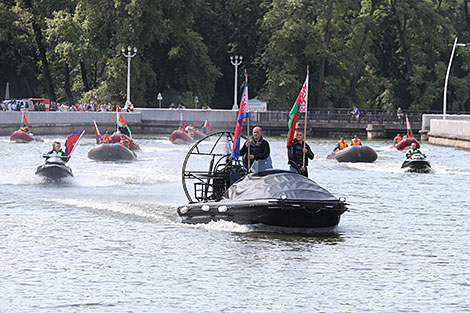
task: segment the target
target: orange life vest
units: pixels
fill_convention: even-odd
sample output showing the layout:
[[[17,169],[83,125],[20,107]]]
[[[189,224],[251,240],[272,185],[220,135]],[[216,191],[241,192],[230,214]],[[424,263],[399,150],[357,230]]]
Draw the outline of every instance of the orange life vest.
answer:
[[[125,138],[123,139],[121,139],[120,144],[128,148],[129,148],[130,144],[130,143],[129,139]]]
[[[397,136],[394,138],[394,142],[397,143],[399,143],[402,139],[402,137],[401,136]]]
[[[352,141],[352,145],[355,146],[360,146],[361,144],[361,140],[358,138],[353,138]]]
[[[338,142],[337,142],[339,145],[338,151],[339,151],[348,147],[347,143],[343,140],[338,140]]]

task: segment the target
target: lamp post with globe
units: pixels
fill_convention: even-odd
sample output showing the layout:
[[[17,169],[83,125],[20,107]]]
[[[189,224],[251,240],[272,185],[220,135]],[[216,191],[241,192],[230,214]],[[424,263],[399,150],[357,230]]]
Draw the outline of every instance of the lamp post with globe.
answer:
[[[238,70],[238,66],[242,64],[243,56],[240,56],[236,55],[234,56],[230,56],[230,59],[231,63],[235,68],[235,73],[234,92],[234,103],[233,108],[236,108],[237,106],[237,86]]]
[[[123,46],[121,50],[123,55],[123,56],[127,58],[128,62],[127,84],[127,99],[125,105],[126,109],[131,103],[130,98],[130,77],[131,69],[130,71],[131,65],[131,59],[136,55],[137,49],[136,47],[127,46],[127,52],[126,54],[126,50]],[[133,54],[132,52],[133,50]]]

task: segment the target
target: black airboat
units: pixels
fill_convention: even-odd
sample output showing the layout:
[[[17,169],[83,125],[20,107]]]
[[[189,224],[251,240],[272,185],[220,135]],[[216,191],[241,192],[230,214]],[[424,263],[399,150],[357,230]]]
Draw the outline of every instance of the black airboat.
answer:
[[[347,209],[347,204],[345,198],[337,198],[310,179],[297,173],[281,170],[272,170],[255,173],[247,171],[242,162],[230,160],[230,153],[233,142],[233,134],[228,132],[218,132],[205,137],[194,144],[187,154],[182,167],[182,178],[183,188],[189,203],[179,207],[177,211],[183,223],[196,224],[222,220],[234,222],[240,224],[263,224],[273,226],[295,228],[320,228],[337,226],[340,221],[340,217]],[[208,170],[200,170],[201,164],[208,164]]]

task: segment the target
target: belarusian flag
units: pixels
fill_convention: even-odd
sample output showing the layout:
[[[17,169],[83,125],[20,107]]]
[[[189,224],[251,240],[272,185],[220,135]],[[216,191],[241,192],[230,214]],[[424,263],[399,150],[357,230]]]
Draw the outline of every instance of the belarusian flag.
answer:
[[[25,116],[25,112],[23,110],[22,115],[22,120],[21,122],[23,126],[25,126],[29,127],[29,124]]]
[[[131,136],[131,131],[126,122],[122,117],[118,111],[117,113],[117,123],[118,127],[123,127],[127,128],[128,131]]]
[[[303,112],[307,113],[308,99],[308,79],[309,77],[307,72],[307,76],[302,88],[289,114],[289,120],[288,124],[289,132],[287,143],[287,148],[293,140],[295,132],[298,115],[299,112]]]

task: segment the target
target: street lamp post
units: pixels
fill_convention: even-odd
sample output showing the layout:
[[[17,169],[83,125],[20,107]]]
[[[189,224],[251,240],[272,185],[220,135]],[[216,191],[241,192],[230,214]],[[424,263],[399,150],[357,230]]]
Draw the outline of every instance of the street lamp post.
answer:
[[[458,38],[456,36],[454,43],[450,58],[447,70],[445,81],[444,91],[443,102],[443,120],[447,119],[446,118],[446,112],[447,102],[446,98],[448,82],[448,79],[450,72],[452,62],[456,46],[466,46],[466,44],[458,43],[457,42]]]
[[[163,97],[160,91],[157,96],[157,100],[159,101],[159,108],[161,108],[161,102],[163,99]]]
[[[237,83],[238,73],[237,75],[238,70],[238,66],[242,64],[243,56],[240,56],[236,55],[234,56],[230,56],[231,63],[235,68],[235,73],[234,92],[234,106],[232,107],[236,107],[237,105]]]
[[[127,49],[127,54],[126,52],[125,54],[126,50],[123,46],[121,50],[123,54],[123,56],[127,58],[128,62],[127,84],[127,99],[125,105],[125,107],[127,107],[131,104],[130,97],[130,73],[131,73],[130,69],[131,59],[136,55],[137,49],[136,47],[131,48],[131,46],[128,46]],[[133,50],[133,54],[132,52]]]

